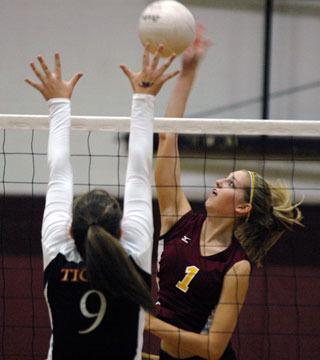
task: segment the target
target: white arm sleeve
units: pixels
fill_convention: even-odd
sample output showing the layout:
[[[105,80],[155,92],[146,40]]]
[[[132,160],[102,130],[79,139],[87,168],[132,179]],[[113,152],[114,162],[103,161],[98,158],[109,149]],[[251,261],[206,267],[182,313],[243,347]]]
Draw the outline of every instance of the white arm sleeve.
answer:
[[[121,242],[126,251],[143,270],[150,274],[151,272],[151,267],[153,240],[153,223],[151,182],[152,166],[153,140],[154,97],[153,95],[134,94],[132,104],[129,149],[128,161],[124,199],[124,211],[122,223],[122,233]]]
[[[48,151],[49,179],[46,197],[46,201],[42,226],[42,248],[43,252],[44,268],[54,259],[61,249],[68,241],[68,233],[71,222],[71,216],[73,196],[73,178],[70,160],[70,99],[57,98],[48,100],[49,108],[49,118],[50,126],[49,130]]]

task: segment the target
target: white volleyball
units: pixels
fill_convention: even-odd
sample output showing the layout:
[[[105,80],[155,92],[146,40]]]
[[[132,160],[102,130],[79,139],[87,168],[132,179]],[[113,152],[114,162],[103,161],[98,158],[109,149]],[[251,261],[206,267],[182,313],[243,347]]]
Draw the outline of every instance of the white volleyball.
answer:
[[[147,6],[141,15],[139,23],[139,34],[142,44],[150,43],[150,50],[153,54],[161,43],[164,45],[164,50],[162,56],[167,57],[173,53],[180,54],[194,41],[196,33],[196,27],[195,20],[191,12],[182,4],[174,0],[162,0],[156,1]]]

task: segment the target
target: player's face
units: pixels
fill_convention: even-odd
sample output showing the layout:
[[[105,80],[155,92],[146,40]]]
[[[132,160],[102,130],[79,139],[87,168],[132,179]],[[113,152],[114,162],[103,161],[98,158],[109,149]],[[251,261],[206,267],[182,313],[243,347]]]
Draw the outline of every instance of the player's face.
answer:
[[[208,215],[219,217],[232,218],[236,217],[241,213],[237,211],[242,208],[245,203],[244,197],[246,188],[250,187],[250,178],[247,172],[242,170],[230,173],[227,177],[217,180],[215,186],[211,191],[205,203]]]

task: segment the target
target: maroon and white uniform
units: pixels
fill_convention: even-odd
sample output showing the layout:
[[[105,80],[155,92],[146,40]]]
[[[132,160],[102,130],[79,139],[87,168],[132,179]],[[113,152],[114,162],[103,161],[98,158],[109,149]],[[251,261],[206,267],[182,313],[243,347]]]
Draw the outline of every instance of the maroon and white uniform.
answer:
[[[164,243],[163,251],[160,258],[158,275],[159,281],[159,287],[157,307],[157,317],[170,324],[189,331],[200,333],[204,328],[209,318],[219,301],[225,274],[236,263],[242,260],[249,260],[244,250],[235,237],[228,248],[212,256],[202,256],[200,250],[200,236],[203,223],[207,215],[190,211],[181,218],[161,239]],[[193,359],[200,359],[198,356]]]

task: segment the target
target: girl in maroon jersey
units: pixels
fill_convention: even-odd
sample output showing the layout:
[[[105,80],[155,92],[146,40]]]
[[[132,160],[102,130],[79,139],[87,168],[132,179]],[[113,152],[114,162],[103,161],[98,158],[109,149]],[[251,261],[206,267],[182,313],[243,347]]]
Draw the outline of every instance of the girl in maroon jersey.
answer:
[[[160,134],[156,171],[157,192],[161,216],[161,238],[164,242],[164,249],[161,257],[158,276],[159,282],[157,317],[150,316],[146,326],[149,331],[161,338],[161,348],[160,359],[237,359],[229,343],[248,289],[251,263],[259,265],[267,252],[287,229],[291,228],[293,224],[300,224],[301,215],[296,204],[292,204],[290,193],[282,186],[274,187],[269,184],[257,173],[245,170],[234,171],[225,178],[217,180],[205,204],[206,214],[195,214],[180,185],[180,166],[178,148],[178,136],[174,134]],[[181,73],[171,96],[166,114],[167,117],[182,117],[200,60],[207,50],[208,42],[203,36],[203,29],[200,28],[195,43],[184,55]],[[207,333],[201,333],[211,315],[212,322]]]

